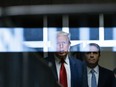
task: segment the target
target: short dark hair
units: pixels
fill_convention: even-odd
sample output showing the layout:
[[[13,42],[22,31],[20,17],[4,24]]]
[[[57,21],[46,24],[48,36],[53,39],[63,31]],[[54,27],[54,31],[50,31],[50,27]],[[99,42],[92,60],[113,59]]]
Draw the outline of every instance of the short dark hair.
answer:
[[[98,49],[99,55],[101,50],[99,45],[95,43],[89,43],[89,46],[94,46]]]

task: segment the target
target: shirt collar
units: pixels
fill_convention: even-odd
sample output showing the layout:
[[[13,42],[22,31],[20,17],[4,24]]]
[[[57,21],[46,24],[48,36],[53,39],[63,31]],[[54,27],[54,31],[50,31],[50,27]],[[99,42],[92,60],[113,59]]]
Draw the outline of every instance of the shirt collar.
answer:
[[[69,59],[68,55],[67,55],[64,61],[65,61],[65,64],[68,64],[69,63]],[[54,54],[55,58],[55,61],[59,63],[60,63],[60,59],[56,56]]]
[[[93,68],[96,74],[98,74],[99,70],[98,64],[95,68]],[[92,68],[88,67],[87,68],[87,72],[88,74],[91,73]]]

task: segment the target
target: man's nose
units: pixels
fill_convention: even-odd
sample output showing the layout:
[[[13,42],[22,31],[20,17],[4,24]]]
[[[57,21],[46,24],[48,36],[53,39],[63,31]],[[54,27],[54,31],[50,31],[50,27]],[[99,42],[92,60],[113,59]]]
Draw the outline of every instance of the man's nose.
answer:
[[[94,56],[90,56],[90,58],[94,58]]]
[[[63,43],[60,43],[59,46],[61,48],[63,48]]]
[[[94,56],[92,52],[90,54],[90,58],[93,58]]]
[[[92,55],[90,55],[90,58],[94,58],[94,56]]]

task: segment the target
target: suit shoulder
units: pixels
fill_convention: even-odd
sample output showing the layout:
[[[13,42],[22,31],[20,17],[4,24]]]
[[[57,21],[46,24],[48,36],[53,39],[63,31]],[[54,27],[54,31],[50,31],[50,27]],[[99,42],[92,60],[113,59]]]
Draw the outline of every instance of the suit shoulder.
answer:
[[[70,57],[70,61],[71,59],[72,61],[81,65],[84,63],[80,60],[74,57]]]
[[[108,73],[113,74],[113,70],[112,72],[111,70],[100,66],[100,69],[106,73]]]
[[[72,56],[70,56],[70,58],[76,61],[77,61],[81,62],[82,61]]]

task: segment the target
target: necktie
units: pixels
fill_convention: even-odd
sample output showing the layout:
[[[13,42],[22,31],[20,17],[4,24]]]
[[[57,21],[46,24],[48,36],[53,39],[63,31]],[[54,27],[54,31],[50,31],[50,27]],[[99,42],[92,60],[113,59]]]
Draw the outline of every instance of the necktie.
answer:
[[[97,87],[96,80],[95,72],[92,68],[91,73],[92,74],[91,81],[91,87]]]
[[[60,74],[60,84],[64,87],[68,87],[67,84],[67,77],[66,70],[64,64],[64,62],[66,61],[62,60],[61,61]]]

